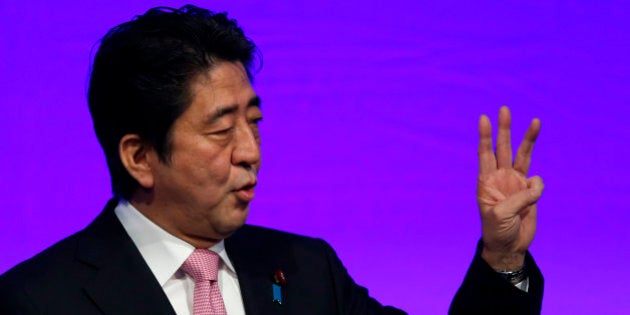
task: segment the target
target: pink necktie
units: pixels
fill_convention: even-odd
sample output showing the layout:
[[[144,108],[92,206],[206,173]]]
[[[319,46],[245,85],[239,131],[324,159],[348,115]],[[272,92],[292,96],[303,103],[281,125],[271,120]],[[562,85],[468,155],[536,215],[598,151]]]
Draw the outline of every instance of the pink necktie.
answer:
[[[217,280],[219,257],[216,253],[207,249],[196,249],[183,264],[181,269],[192,277],[195,283],[194,294],[194,298],[193,315],[226,315],[227,314],[219,288]]]

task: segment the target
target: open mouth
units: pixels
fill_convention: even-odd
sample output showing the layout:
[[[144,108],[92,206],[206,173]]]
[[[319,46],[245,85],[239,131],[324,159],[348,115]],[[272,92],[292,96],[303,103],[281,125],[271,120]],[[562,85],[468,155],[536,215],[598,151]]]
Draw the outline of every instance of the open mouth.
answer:
[[[236,190],[235,191],[237,198],[245,202],[247,202],[251,201],[254,197],[254,189],[256,185],[255,181],[254,183],[248,184],[247,184]]]

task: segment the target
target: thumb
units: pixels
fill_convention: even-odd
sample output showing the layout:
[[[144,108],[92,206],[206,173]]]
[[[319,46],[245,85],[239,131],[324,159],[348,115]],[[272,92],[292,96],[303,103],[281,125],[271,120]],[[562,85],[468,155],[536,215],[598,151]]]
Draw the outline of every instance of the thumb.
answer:
[[[542,180],[539,176],[535,176],[527,179],[527,189],[521,191],[515,194],[508,197],[502,202],[504,214],[505,213],[513,216],[518,214],[529,206],[533,204],[538,201],[542,193],[544,186]]]

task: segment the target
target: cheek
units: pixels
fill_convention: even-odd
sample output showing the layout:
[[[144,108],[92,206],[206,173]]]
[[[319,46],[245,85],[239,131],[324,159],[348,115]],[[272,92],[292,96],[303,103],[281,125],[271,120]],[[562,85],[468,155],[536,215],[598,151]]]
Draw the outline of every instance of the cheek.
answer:
[[[196,166],[188,170],[192,178],[199,182],[197,184],[205,186],[214,186],[219,188],[228,184],[230,180],[231,170],[230,156],[228,150],[222,150],[218,152],[206,150],[207,151],[198,152],[193,157],[194,161],[189,161],[188,167],[194,165]]]
[[[205,181],[207,185],[214,186],[218,188],[225,186],[229,183],[230,179],[230,169],[229,165],[217,164],[211,164],[207,165],[203,172],[205,172]]]
[[[224,146],[217,143],[214,143],[207,138],[200,135],[188,135],[177,140],[176,145],[173,149],[174,154],[172,155],[173,171],[177,172],[177,181],[184,186],[184,190],[197,191],[207,195],[208,197],[220,194],[229,188],[231,168],[231,151],[228,145]]]

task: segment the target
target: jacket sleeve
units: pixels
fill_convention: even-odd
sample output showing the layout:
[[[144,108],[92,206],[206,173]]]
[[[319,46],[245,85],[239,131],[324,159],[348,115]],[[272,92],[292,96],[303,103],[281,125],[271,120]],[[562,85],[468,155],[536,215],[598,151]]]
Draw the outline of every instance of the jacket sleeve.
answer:
[[[475,256],[462,284],[452,302],[449,311],[450,315],[471,314],[500,314],[529,315],[540,314],[542,303],[544,281],[541,272],[530,254],[526,253],[525,266],[529,279],[529,292],[522,291],[504,279],[481,258],[482,243],[479,242]]]

